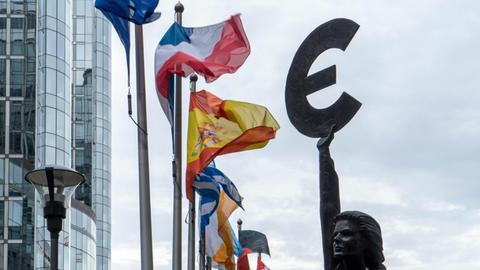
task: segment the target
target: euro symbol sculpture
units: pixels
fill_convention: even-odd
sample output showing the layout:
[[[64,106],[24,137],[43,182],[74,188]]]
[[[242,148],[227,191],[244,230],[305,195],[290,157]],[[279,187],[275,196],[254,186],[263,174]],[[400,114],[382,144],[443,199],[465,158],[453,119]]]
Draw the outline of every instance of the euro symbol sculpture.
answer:
[[[324,270],[334,270],[334,260],[331,240],[334,232],[334,218],[341,212],[338,177],[335,171],[334,163],[330,156],[329,146],[334,137],[334,133],[344,127],[354,116],[361,106],[361,103],[347,93],[343,92],[339,99],[329,107],[322,109],[316,109],[308,103],[307,96],[332,85],[336,84],[336,67],[332,66],[308,76],[310,68],[319,55],[329,49],[335,48],[345,50],[359,28],[359,24],[347,19],[334,19],[317,27],[303,42],[297,51],[292,62],[287,78],[285,93],[287,112],[291,122],[299,132],[309,137],[320,138],[317,146],[320,156],[320,174],[319,178],[320,198],[320,214],[324,260]]]
[[[338,131],[346,125],[353,117],[361,106],[361,103],[347,93],[343,92],[339,99],[335,103],[328,107],[323,109],[317,109],[310,105],[306,97],[315,92],[335,84],[336,82],[336,65],[331,66],[312,75],[308,76],[308,73],[312,65],[319,55],[329,49],[336,48],[345,51],[358,29],[359,25],[352,21],[347,19],[334,19],[317,27],[303,42],[297,51],[295,55],[289,70],[286,85],[285,97],[288,116],[291,122],[299,132],[307,136],[316,138],[327,136],[331,126],[334,125],[334,132]]]

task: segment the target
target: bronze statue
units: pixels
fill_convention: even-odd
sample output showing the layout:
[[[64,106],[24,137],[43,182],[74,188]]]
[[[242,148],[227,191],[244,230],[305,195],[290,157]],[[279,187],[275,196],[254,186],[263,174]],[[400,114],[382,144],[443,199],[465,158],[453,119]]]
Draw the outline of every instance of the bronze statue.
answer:
[[[285,90],[285,98],[288,115],[290,121],[300,133],[313,138],[320,138],[318,142],[320,175],[319,174],[320,202],[320,216],[323,244],[324,270],[385,270],[380,228],[377,222],[366,214],[354,211],[340,213],[341,209],[338,176],[335,170],[334,162],[330,155],[329,147],[334,137],[334,134],[344,127],[354,116],[361,107],[361,102],[344,92],[336,102],[327,108],[319,109],[312,106],[308,101],[307,96],[317,91],[327,88],[336,83],[336,66],[332,66],[309,75],[311,66],[321,53],[334,48],[345,50],[360,26],[351,20],[341,18],[329,21],[317,27],[301,44],[294,57],[288,73]]]
[[[380,226],[370,215],[357,211],[345,211],[336,216],[334,222],[334,229],[331,241],[331,246],[333,253],[333,257],[332,264],[335,270],[387,270],[383,264],[384,260],[382,239]]]

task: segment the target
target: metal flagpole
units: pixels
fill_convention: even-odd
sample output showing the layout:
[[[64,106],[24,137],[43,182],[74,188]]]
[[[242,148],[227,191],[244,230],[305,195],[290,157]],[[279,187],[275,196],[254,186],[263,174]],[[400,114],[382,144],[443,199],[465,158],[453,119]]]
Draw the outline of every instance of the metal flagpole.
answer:
[[[187,270],[195,270],[195,220],[196,214],[195,203],[196,197],[193,191],[193,199],[189,203],[189,208],[188,231],[188,251]],[[196,83],[199,77],[195,74],[190,75],[190,90],[192,93],[196,91]]]
[[[172,256],[172,270],[182,270],[181,266],[182,252],[181,248],[182,234],[182,171],[182,122],[182,81],[181,76],[176,75],[175,80],[174,126],[174,158],[173,165],[174,197],[173,222],[173,233]],[[182,12],[184,11],[184,7],[179,1],[175,6],[175,21],[180,25],[182,25]]]
[[[238,235],[238,240],[240,240],[240,234],[242,229],[242,225],[243,223],[242,219],[238,219],[237,221]]]
[[[145,88],[144,54],[143,43],[143,30],[141,25],[135,25],[136,76],[137,88],[137,110],[138,126],[137,130],[138,142],[139,185],[140,217],[141,251],[141,270],[153,270],[152,240],[151,217],[150,195],[149,174],[148,143],[148,138],[146,133],[147,127],[146,107]]]
[[[212,270],[212,258],[209,256],[207,256],[206,270]]]
[[[205,234],[204,232],[200,234],[199,247],[200,254],[199,263],[199,270],[205,270],[206,263],[205,258]]]

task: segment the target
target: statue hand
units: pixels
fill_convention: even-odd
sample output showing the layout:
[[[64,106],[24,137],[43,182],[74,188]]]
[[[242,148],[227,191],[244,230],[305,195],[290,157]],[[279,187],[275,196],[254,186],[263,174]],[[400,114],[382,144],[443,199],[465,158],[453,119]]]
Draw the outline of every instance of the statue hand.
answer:
[[[334,138],[334,133],[335,123],[331,124],[329,128],[329,132],[327,136],[319,139],[319,140],[317,143],[317,148],[319,148],[323,146],[328,147],[329,147],[331,143]]]

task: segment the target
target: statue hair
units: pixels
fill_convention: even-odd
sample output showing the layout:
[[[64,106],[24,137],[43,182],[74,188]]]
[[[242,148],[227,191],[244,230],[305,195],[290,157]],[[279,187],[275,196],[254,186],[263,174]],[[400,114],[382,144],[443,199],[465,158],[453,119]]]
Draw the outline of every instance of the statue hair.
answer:
[[[383,264],[384,260],[383,249],[383,243],[380,226],[377,221],[367,214],[359,211],[343,211],[335,217],[333,226],[335,226],[336,222],[340,220],[347,220],[355,222],[358,226],[362,237],[363,251],[363,257],[367,270],[386,270],[386,268]],[[342,268],[337,268],[341,261],[333,259],[334,269],[340,269]]]

